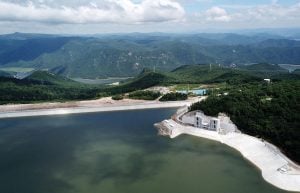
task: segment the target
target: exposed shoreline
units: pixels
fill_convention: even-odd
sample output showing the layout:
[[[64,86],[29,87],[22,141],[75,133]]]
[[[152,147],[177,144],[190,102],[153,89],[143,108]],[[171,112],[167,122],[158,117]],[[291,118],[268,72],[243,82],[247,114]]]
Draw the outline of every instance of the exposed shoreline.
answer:
[[[203,98],[194,98],[184,101],[165,102],[155,101],[134,100],[128,99],[117,101],[112,100],[112,99],[108,97],[97,100],[81,101],[76,102],[56,103],[50,103],[28,104],[20,104],[0,105],[0,119],[3,118],[26,117],[31,116],[41,116],[52,115],[71,114],[83,113],[102,112],[117,111],[134,110],[147,109],[170,108],[178,108],[187,105],[191,104],[202,99]]]
[[[185,134],[217,141],[235,149],[241,153],[243,157],[248,160],[261,170],[264,179],[271,184],[283,190],[300,192],[300,167],[284,155],[273,145],[251,136],[240,133],[232,133],[224,135],[219,134],[216,132],[182,125],[170,119],[168,123],[162,122],[163,126],[168,131],[172,130],[171,134],[166,132],[165,135],[168,135],[172,138]],[[204,99],[204,97],[199,98],[193,98],[186,101],[166,102],[133,100],[127,99],[120,101],[114,101],[110,98],[105,98],[97,100],[59,103],[22,104],[10,105],[0,105],[0,118],[6,118],[53,115],[97,112],[120,111],[146,109],[171,108],[178,108],[184,106],[188,106],[195,102]],[[287,171],[283,173],[282,168]],[[170,127],[170,122],[174,126]]]
[[[256,166],[261,172],[264,180],[278,188],[283,190],[296,192],[300,192],[300,166],[295,163],[284,155],[280,151],[277,147],[267,142],[257,138],[242,133],[236,132],[225,134],[219,134],[218,132],[201,129],[190,126],[183,125],[171,119],[169,119],[155,125],[159,128],[159,134],[170,136],[170,138],[174,138],[181,135],[185,134],[208,139],[216,141],[226,145],[240,152],[242,156]]]

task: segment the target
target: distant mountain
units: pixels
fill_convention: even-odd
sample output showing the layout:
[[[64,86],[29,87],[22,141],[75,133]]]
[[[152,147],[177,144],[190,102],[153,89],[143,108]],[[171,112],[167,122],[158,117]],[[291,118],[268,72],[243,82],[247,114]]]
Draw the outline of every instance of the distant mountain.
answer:
[[[220,33],[216,34],[199,34],[198,36],[203,38],[212,40],[217,41],[218,41],[219,44],[226,45],[246,45],[253,44],[266,40],[273,38],[275,39],[279,38],[283,38],[280,36],[276,36],[276,37],[269,35],[264,35],[260,34],[249,36],[251,35],[245,35],[230,33]]]
[[[44,37],[38,38],[38,37],[27,39],[21,39],[23,40],[15,39],[1,39],[0,37],[0,65],[19,61],[30,61],[35,59],[43,54],[52,53],[59,49],[68,42],[75,39],[76,38],[68,37],[55,37],[49,36],[51,37]]]
[[[6,39],[7,41],[7,39],[12,40],[20,40],[37,39],[44,38],[59,37],[56,35],[43,34],[27,33],[22,33],[16,32],[16,33],[0,35],[0,40]]]
[[[287,39],[267,39],[269,40],[265,40],[260,42],[256,44],[259,47],[300,47],[300,41],[291,40]]]
[[[51,35],[37,34],[23,34],[17,33],[13,34],[0,36],[0,66],[5,67],[12,67],[33,68],[37,70],[48,70],[51,72],[69,77],[96,78],[134,76],[138,75],[144,68],[154,69],[164,71],[170,71],[184,65],[197,64],[207,64],[211,63],[226,66],[233,64],[241,65],[255,63],[271,63],[278,64],[283,63],[288,64],[300,64],[300,46],[299,41],[284,39],[280,36],[270,35],[269,40],[267,34],[248,35],[230,34],[163,34],[159,33],[143,34],[138,33],[128,34],[104,35],[96,35],[92,37],[67,37]]]

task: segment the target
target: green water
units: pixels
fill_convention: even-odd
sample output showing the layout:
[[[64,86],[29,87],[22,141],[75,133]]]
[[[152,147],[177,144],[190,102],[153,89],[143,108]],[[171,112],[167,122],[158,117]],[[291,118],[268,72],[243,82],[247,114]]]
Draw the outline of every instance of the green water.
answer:
[[[169,117],[174,113],[174,109],[152,110],[100,113],[8,119],[0,119],[0,193],[203,193],[276,193],[285,192],[275,188],[264,181],[256,168],[242,158],[238,152],[218,143],[194,137],[184,136],[172,140],[166,137],[157,136],[157,132],[153,126],[154,123]]]

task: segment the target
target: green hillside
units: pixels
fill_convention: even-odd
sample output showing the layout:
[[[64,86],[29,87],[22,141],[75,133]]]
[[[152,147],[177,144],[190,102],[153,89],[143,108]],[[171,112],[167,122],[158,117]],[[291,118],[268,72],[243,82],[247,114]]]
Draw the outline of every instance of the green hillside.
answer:
[[[11,74],[7,73],[9,72],[1,71],[0,69],[0,77],[11,77]]]
[[[124,83],[118,86],[115,86],[104,88],[100,90],[103,96],[103,94],[106,96],[110,96],[118,94],[126,93],[134,91],[139,90],[145,89],[154,86],[164,84],[168,79],[169,78],[165,75],[161,73],[157,73],[149,71],[143,71],[140,75],[135,78]]]
[[[240,65],[252,63],[270,63],[279,64],[281,63],[300,64],[300,47],[297,41],[285,39],[268,39],[267,35],[257,35],[250,36],[234,34],[193,34],[189,35],[151,34],[106,35],[95,37],[73,37],[45,36],[25,34],[26,35],[18,34],[16,35],[0,37],[0,68],[6,67],[31,68],[38,70],[42,70],[46,69],[56,74],[74,78],[92,78],[121,77],[136,76],[145,68],[154,69],[166,72],[171,71],[183,65],[216,63],[224,66],[228,66],[233,63]]]
[[[255,71],[259,72],[257,71],[266,72],[288,72],[287,70],[283,68],[278,65],[274,64],[263,63],[260,63],[256,64],[248,65],[241,68],[249,71]]]
[[[300,135],[299,128],[300,119],[299,115],[300,87],[300,79],[296,80],[288,81],[278,81],[271,84],[264,84],[260,82],[248,84],[240,84],[232,86],[228,89],[227,88],[228,95],[217,95],[217,94],[209,96],[207,100],[194,104],[191,108],[191,110],[196,110],[200,109],[208,115],[216,116],[220,111],[228,114],[241,131],[250,135],[260,137],[278,146],[286,154],[295,161],[300,162],[300,146],[299,139]]]
[[[14,62],[23,61],[31,61],[44,54],[54,52],[59,49],[68,42],[77,38],[67,37],[45,36],[41,36],[37,34],[34,34],[30,37],[29,35],[26,39],[26,36],[22,37],[13,37],[9,36],[5,38],[0,36],[0,65]]]
[[[300,69],[298,69],[294,71],[293,74],[295,74],[300,75]]]
[[[180,67],[170,73],[158,72],[154,72],[150,70],[143,70],[137,77],[127,81],[118,86],[106,86],[88,85],[76,82],[67,78],[44,71],[36,71],[28,77],[21,80],[13,78],[0,77],[0,98],[1,104],[12,103],[29,103],[43,101],[56,101],[79,100],[84,100],[117,95],[144,89],[158,85],[169,85],[191,83],[203,83],[207,84],[212,83],[221,83],[226,82],[230,85],[238,85],[242,83],[253,83],[262,82],[264,76],[256,75],[258,73],[254,71],[247,72],[243,69],[233,69],[225,67],[220,67],[215,65],[214,64],[210,70],[210,65],[192,65]],[[273,81],[292,80],[300,80],[300,76],[296,74],[283,73],[275,75]]]
[[[105,86],[87,85],[76,82],[63,77],[51,74],[47,72],[41,71],[37,71],[30,76],[26,78],[21,80],[13,78],[0,77],[0,104],[15,103],[30,103],[46,101],[59,101],[82,100],[94,99],[113,95],[126,93],[147,88],[156,85],[163,83],[166,77],[162,74],[150,72],[144,72],[137,77],[118,86]]]
[[[40,82],[40,84],[43,84],[48,85],[46,84],[53,85],[72,86],[78,86],[82,85],[82,84],[72,80],[65,77],[61,76],[45,71],[35,71],[30,75],[25,78],[26,80],[30,80],[38,82]]]
[[[232,84],[236,84],[243,83],[260,81],[266,78],[270,78],[276,80],[296,80],[300,77],[295,73],[291,74],[286,70],[282,68],[277,65],[265,64],[254,64],[252,65],[244,66],[237,68],[232,68],[216,65],[188,65],[182,66],[168,73],[164,73],[165,76],[167,76],[166,82],[171,83],[217,83],[226,82]]]
[[[176,82],[181,83],[197,83],[202,82],[202,83],[211,81],[216,78],[224,74],[225,73],[232,71],[231,69],[217,66],[218,65],[212,65],[210,69],[210,65],[187,65],[178,68],[167,74],[174,79],[176,79]]]
[[[256,71],[250,71],[239,69],[233,69],[228,67],[224,67],[216,65],[187,65],[178,68],[171,72],[165,74],[169,77],[168,82],[177,83],[218,83],[222,82],[235,83],[241,83],[246,82],[257,81],[262,80],[263,76],[258,76]]]

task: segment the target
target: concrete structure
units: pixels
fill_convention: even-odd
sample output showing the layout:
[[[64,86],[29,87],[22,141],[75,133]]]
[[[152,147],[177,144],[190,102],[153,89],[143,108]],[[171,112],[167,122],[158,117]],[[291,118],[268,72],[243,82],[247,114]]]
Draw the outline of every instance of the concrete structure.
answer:
[[[239,132],[237,128],[232,122],[229,117],[224,114],[220,113],[217,117],[206,116],[202,111],[194,111],[190,112],[182,113],[177,119],[179,122],[185,125],[192,126],[196,128],[198,128],[212,131],[216,131],[220,134],[226,134],[232,132]]]
[[[300,192],[300,166],[295,163],[281,153],[279,149],[273,145],[261,139],[240,133],[237,129],[234,131],[235,126],[226,115],[219,114],[218,118],[220,119],[221,126],[221,130],[225,130],[227,133],[222,133],[210,130],[197,128],[191,125],[183,124],[183,120],[191,120],[192,114],[193,114],[195,118],[196,112],[189,112],[182,116],[181,115],[182,120],[166,120],[155,125],[158,129],[160,135],[169,136],[172,138],[185,134],[204,138],[220,142],[220,143],[225,144],[237,150],[247,159],[260,169],[264,179],[271,184],[283,190]],[[233,132],[228,132],[223,126],[228,127]],[[187,114],[190,116],[185,116]]]
[[[220,119],[212,117],[207,116],[202,112],[196,112],[194,119],[194,126],[198,128],[201,128],[214,131],[220,131]]]

